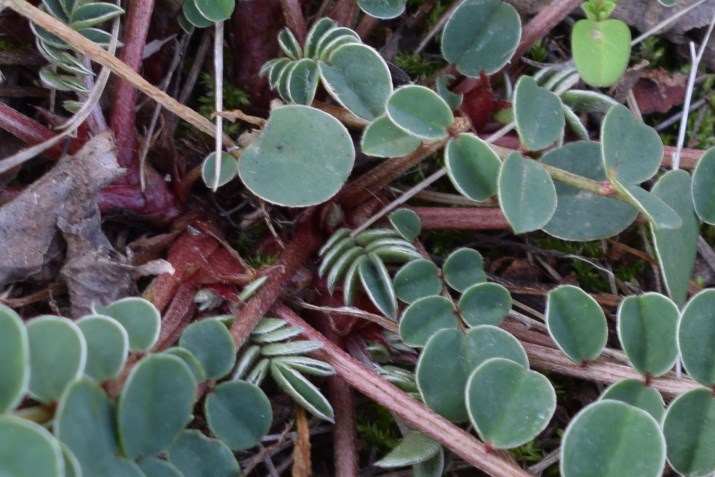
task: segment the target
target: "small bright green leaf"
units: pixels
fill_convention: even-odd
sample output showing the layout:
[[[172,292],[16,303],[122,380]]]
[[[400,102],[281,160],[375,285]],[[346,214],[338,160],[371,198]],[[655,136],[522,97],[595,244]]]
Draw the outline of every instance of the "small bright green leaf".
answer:
[[[167,349],[164,353],[178,357],[188,366],[191,371],[194,378],[197,383],[202,383],[207,380],[206,374],[199,360],[187,349],[178,346]]]
[[[456,110],[461,106],[463,98],[463,94],[457,94],[450,91],[447,87],[448,82],[454,79],[454,75],[443,75],[438,77],[436,83],[436,91],[445,102],[449,105],[452,110]]]
[[[715,190],[715,147],[707,150],[699,160],[693,173],[692,184],[692,198],[695,210],[701,220],[711,225],[715,224],[715,201],[712,200],[712,191]]]
[[[146,477],[185,477],[174,465],[166,461],[156,458],[152,458],[150,459],[144,459],[138,464],[142,471]]]
[[[222,22],[228,19],[231,15],[235,6],[235,0],[192,0],[195,4],[197,9],[203,17],[212,22]]]
[[[334,419],[334,415],[332,407],[328,401],[316,387],[301,374],[290,367],[280,363],[275,362],[271,362],[270,367],[271,375],[282,390],[292,397],[298,404],[315,416],[333,423]]]
[[[302,54],[302,49],[297,39],[290,29],[286,27],[279,32],[278,41],[280,47],[284,54],[292,59],[297,60],[301,58]],[[196,0],[197,2],[208,1],[212,1],[210,0]]]
[[[317,47],[319,42],[328,32],[336,27],[336,23],[330,18],[321,18],[314,23],[307,35],[304,46],[304,56],[307,58],[311,58],[315,59],[317,56]]]
[[[510,360],[499,358],[494,358],[486,361],[473,372],[468,379],[465,391],[467,408],[471,422],[484,442],[494,448],[503,449],[516,447],[531,440],[546,428],[556,408],[556,394],[548,379],[542,375]]]
[[[384,20],[399,17],[405,10],[406,0],[358,0],[358,5],[362,11],[373,17]]]
[[[30,357],[30,372],[29,391],[31,395],[41,402],[48,403],[58,399],[68,385],[73,381],[80,378],[84,372],[87,355],[87,346],[83,334],[74,322],[65,318],[56,316],[42,316],[29,321],[26,326],[29,341]]]
[[[652,227],[657,230],[668,229],[678,229],[682,227],[683,223],[680,217],[671,207],[658,197],[636,185],[620,184],[614,181],[612,183],[617,190],[625,196],[629,198],[629,200],[649,221]]]
[[[497,183],[501,161],[497,155],[485,141],[470,133],[462,133],[448,143],[444,151],[445,165],[449,177],[452,183],[459,192],[470,199],[478,201],[486,200],[497,193]]]
[[[319,80],[320,76],[317,64],[313,60],[307,59],[303,59],[296,62],[295,66],[291,71],[287,83],[288,93],[292,101],[297,104],[310,105],[313,101]]]
[[[603,311],[596,301],[584,291],[574,286],[566,285],[552,290],[548,295],[545,315],[548,332],[559,348],[572,360],[579,363],[597,358],[605,347],[607,339],[607,322]]]
[[[369,253],[367,260],[362,261],[359,267],[359,273],[361,282],[370,299],[381,312],[386,316],[394,320],[397,318],[397,303],[391,280],[387,270],[381,259],[373,253]]]
[[[715,290],[707,289],[700,292],[691,299],[683,310],[681,319],[678,328],[678,343],[683,365],[692,378],[705,386],[711,387],[715,385],[715,355],[712,351],[715,347]]]
[[[322,82],[326,89],[336,101],[356,115],[367,120],[374,120],[384,113],[386,102],[392,92],[392,83],[390,74],[387,64],[375,50],[367,45],[351,43],[341,46],[333,51],[330,58],[330,64],[320,61],[319,66]]]
[[[678,472],[688,477],[704,477],[715,471],[715,454],[712,449],[715,444],[715,398],[710,390],[701,388],[689,391],[676,398],[670,405],[666,413],[663,424],[663,431],[667,445],[667,455],[669,463]]]
[[[556,190],[550,175],[538,162],[527,159],[515,152],[509,155],[502,165],[498,179],[498,195],[501,208],[505,216],[515,233],[519,234],[539,229],[547,224],[555,212],[557,204]]]
[[[294,105],[279,108],[273,111],[269,120],[262,133],[242,154],[239,163],[239,174],[245,185],[254,193],[265,200],[281,205],[300,207],[317,204],[327,200],[338,192],[352,170],[355,152],[350,134],[340,122],[326,113],[306,106]]]
[[[232,370],[236,357],[236,345],[230,333],[224,324],[216,320],[204,319],[191,324],[185,329],[180,338],[179,345],[192,353],[200,363],[206,374],[207,379],[216,380],[225,376]]]
[[[361,148],[364,154],[375,157],[396,157],[408,155],[417,149],[421,143],[420,139],[411,135],[399,128],[386,116],[381,116],[367,126],[363,133],[361,141]]]
[[[0,475],[10,477],[65,477],[64,461],[59,443],[46,429],[36,423],[9,415],[0,417]]]
[[[129,339],[129,346],[131,351],[148,351],[158,340],[161,323],[161,318],[159,312],[152,303],[142,298],[134,297],[129,297],[118,300],[106,307],[96,305],[93,307],[96,314],[100,314],[109,316],[115,319],[126,329]]]
[[[514,362],[526,368],[530,368],[526,352],[518,339],[503,329],[490,325],[479,325],[469,330],[465,336],[469,359],[473,369],[490,359],[495,358],[503,358]]]
[[[389,221],[402,238],[408,241],[412,241],[419,236],[421,229],[421,221],[418,215],[413,211],[409,209],[399,209],[388,215]]]
[[[386,111],[389,118],[396,126],[419,138],[432,141],[439,140],[447,137],[447,131],[454,119],[452,112],[448,104],[438,95],[433,91],[423,86],[407,85],[399,88],[388,98]]]
[[[403,266],[395,276],[393,283],[396,295],[403,301],[407,303],[412,303],[421,298],[439,294],[442,288],[442,282],[439,276],[439,269],[433,262],[423,259],[418,259],[410,262]]]
[[[30,376],[30,362],[29,345],[27,332],[21,318],[10,308],[0,304],[0,364],[0,410],[0,414],[10,411],[18,405],[28,388]]]
[[[492,325],[496,326],[500,325],[510,310],[512,302],[511,296],[506,288],[496,283],[483,283],[474,285],[467,289],[459,300],[458,307],[461,316],[465,323],[472,327],[480,325]]]
[[[420,432],[412,431],[405,436],[386,456],[374,463],[374,465],[383,468],[395,468],[421,463],[437,455],[441,448],[440,444],[430,437]]]
[[[85,374],[99,382],[114,378],[120,373],[127,358],[129,342],[127,332],[121,324],[112,318],[100,315],[85,316],[76,322],[83,334],[87,345],[87,363],[85,369]]]
[[[473,285],[486,281],[486,274],[483,269],[484,261],[482,256],[477,250],[466,248],[461,248],[454,251],[448,256],[443,265],[443,271],[445,280],[449,286],[459,292],[463,292]]]
[[[619,477],[623,476],[660,477],[663,471],[665,462],[665,442],[657,421],[645,411],[626,403],[612,400],[602,400],[587,406],[570,422],[562,439],[561,460],[560,468],[562,477]]]
[[[194,430],[184,430],[168,451],[169,462],[175,466],[185,477],[240,477],[241,470],[231,450],[225,444],[218,440],[209,438]]]
[[[238,170],[238,161],[232,156],[226,152],[222,152],[221,157],[221,161],[219,173],[218,187],[223,186],[235,178]],[[207,155],[202,164],[202,177],[205,184],[209,187],[214,187],[216,175],[215,172],[216,162],[215,158],[216,156],[215,152],[213,152]]]
[[[601,395],[599,399],[604,400],[609,399],[623,402],[639,408],[649,413],[656,420],[660,423],[665,411],[665,407],[663,399],[658,390],[650,386],[646,386],[643,382],[636,379],[625,379],[612,385]]]
[[[196,383],[189,368],[180,358],[166,354],[148,356],[143,359],[132,369],[119,399],[117,408],[119,437],[122,448],[128,457],[153,456],[169,447],[181,430],[191,419]]]
[[[677,306],[666,297],[655,293],[648,293],[640,296],[630,296],[621,301],[618,310],[618,335],[626,355],[633,366],[639,373],[649,376],[659,376],[671,369],[677,360],[678,352],[676,336],[677,328],[680,315]]]
[[[442,296],[428,296],[417,300],[410,305],[404,312],[400,320],[399,329],[400,335],[405,344],[414,347],[423,347],[431,336],[443,329],[457,329],[456,311],[453,306],[451,300]]]
[[[598,22],[590,19],[581,19],[574,25],[571,36],[572,52],[575,64],[581,78],[590,85],[600,87],[610,86],[616,83],[624,73],[630,59],[631,43],[630,29],[623,21],[612,19]]]
[[[205,413],[209,428],[213,434],[235,451],[246,450],[256,445],[269,430],[272,422],[272,413],[271,404],[263,391],[256,385],[243,381],[234,381],[221,383],[207,396],[205,403]]]
[[[541,150],[555,143],[563,134],[565,123],[562,103],[557,95],[545,88],[539,86],[535,80],[528,76],[521,76],[516,85],[514,92],[513,104],[515,119],[520,140],[529,150]]]
[[[497,0],[465,0],[453,11],[444,28],[441,45],[445,59],[456,66],[458,71],[464,75],[477,77],[483,71],[488,75],[496,72],[509,62],[519,42],[521,35],[521,23],[519,15],[511,5]]]

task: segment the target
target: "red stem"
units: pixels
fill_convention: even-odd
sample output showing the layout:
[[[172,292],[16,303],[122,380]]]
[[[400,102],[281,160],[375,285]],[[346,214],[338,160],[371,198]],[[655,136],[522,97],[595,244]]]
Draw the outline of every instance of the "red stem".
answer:
[[[351,28],[355,25],[360,10],[355,0],[337,0],[327,15],[329,17],[336,21],[341,26],[345,26]]]
[[[17,111],[5,103],[0,102],[0,128],[5,130],[23,141],[29,145],[35,145],[51,138],[56,135],[53,131],[47,128],[33,119]],[[47,150],[45,154],[56,160],[62,155],[63,149],[60,143]],[[80,149],[81,144],[72,141],[68,151],[71,155]]]
[[[423,230],[444,230],[448,229],[465,230],[511,230],[510,226],[499,208],[453,208],[431,207],[407,207],[417,213],[421,220],[421,225]]]

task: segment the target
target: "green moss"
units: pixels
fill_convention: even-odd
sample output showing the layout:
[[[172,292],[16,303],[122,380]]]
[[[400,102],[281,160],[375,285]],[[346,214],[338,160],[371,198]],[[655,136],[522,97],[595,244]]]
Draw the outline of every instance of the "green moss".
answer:
[[[434,62],[428,58],[417,53],[405,54],[407,53],[399,53],[395,59],[395,64],[409,75],[414,81],[420,81],[425,79],[438,71],[440,67],[439,63]]]
[[[204,95],[198,97],[198,112],[209,119],[215,110],[215,77],[208,73],[202,73],[200,77],[200,83],[204,91]],[[223,109],[226,110],[238,109],[246,105],[250,104],[250,99],[246,92],[238,88],[226,80],[224,80],[223,97]],[[223,125],[225,133],[231,136],[237,136],[241,129],[241,124],[237,122],[224,121]]]
[[[357,427],[357,431],[359,436],[368,446],[377,448],[380,453],[386,453],[393,449],[400,441],[400,432],[391,414],[387,409],[371,402],[358,406]]]

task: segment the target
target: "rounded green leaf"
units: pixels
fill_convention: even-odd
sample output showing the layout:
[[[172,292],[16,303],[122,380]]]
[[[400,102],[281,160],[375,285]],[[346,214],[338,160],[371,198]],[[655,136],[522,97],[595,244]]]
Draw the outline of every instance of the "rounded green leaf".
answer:
[[[65,470],[65,477],[82,477],[83,475],[81,466],[78,460],[74,454],[70,451],[68,447],[60,442],[61,452],[62,450],[63,459]]]
[[[448,104],[438,95],[434,91],[422,86],[408,85],[399,88],[389,98],[386,109],[389,119],[398,127],[412,135],[419,138],[432,141],[439,140],[447,137],[447,131],[454,119],[452,112]]]
[[[648,412],[656,421],[660,422],[665,412],[665,407],[663,399],[657,389],[646,385],[642,381],[635,379],[625,379],[612,385],[603,392],[599,399],[604,400],[609,399],[624,402]]]
[[[496,72],[509,62],[519,42],[521,35],[521,23],[519,15],[512,6],[497,0],[465,0],[453,11],[444,28],[441,45],[445,59],[456,66],[459,72],[468,76],[478,76],[483,70],[488,76]]]
[[[552,217],[542,229],[547,233],[564,240],[588,241],[610,237],[624,231],[636,218],[638,211],[632,205],[616,199],[604,197],[555,180],[554,184],[557,196],[557,207]],[[549,152],[541,160],[542,162],[590,179],[598,181],[607,181],[602,162],[600,147],[597,143],[585,142],[574,142]]]
[[[470,133],[462,133],[448,143],[444,151],[445,165],[449,178],[456,189],[465,196],[473,200],[480,201],[487,199],[497,193],[497,182],[501,161],[497,155],[485,141]]]
[[[318,66],[313,60],[307,59],[302,59],[296,62],[295,67],[291,70],[290,75],[287,81],[287,86],[289,95],[292,101],[297,104],[310,105],[314,98],[320,76]]]
[[[494,358],[486,361],[471,374],[467,382],[465,391],[467,408],[470,420],[483,441],[494,448],[500,449],[513,448],[528,442],[546,428],[556,408],[556,394],[548,379],[544,376],[509,360],[501,358]]]
[[[602,309],[592,297],[579,288],[569,285],[565,285],[550,291],[548,295],[545,315],[548,332],[559,348],[572,360],[579,363],[597,358],[605,347],[607,339],[607,322]]]
[[[514,362],[526,368],[530,368],[526,352],[518,339],[503,329],[490,325],[480,325],[471,329],[466,333],[465,338],[468,349],[469,360],[473,369],[490,359],[495,358],[503,358]]]
[[[156,458],[152,458],[150,459],[144,459],[138,464],[142,471],[146,477],[185,477],[174,465],[166,461]]]
[[[676,398],[670,405],[666,413],[663,424],[663,431],[667,445],[667,453],[668,461],[675,470],[687,477],[697,477],[709,475],[715,471],[715,453],[712,449],[715,445],[715,398],[710,390],[701,388],[689,391]]]
[[[645,411],[625,403],[612,400],[603,400],[592,404],[583,409],[570,423],[562,439],[561,461],[560,468],[562,477],[619,477],[623,476],[658,477],[662,474],[665,462],[665,442],[657,421]]]
[[[682,312],[682,316],[678,328],[678,343],[683,365],[690,376],[696,381],[706,386],[710,387],[715,385],[715,355],[712,351],[715,347],[715,290],[709,289],[700,292],[690,300]]]
[[[507,289],[500,285],[495,283],[483,283],[474,285],[467,289],[459,300],[458,307],[461,317],[469,326],[488,325],[492,325],[497,326],[501,324],[511,308],[512,301],[511,296]]]
[[[278,362],[272,361],[270,364],[271,375],[282,390],[288,394],[302,407],[317,417],[332,422],[334,421],[334,413],[332,407],[328,401],[312,383],[305,378],[302,374],[290,367]]]
[[[361,261],[358,269],[361,282],[370,299],[381,312],[386,316],[394,320],[397,318],[397,303],[390,277],[386,268],[381,259],[374,253],[368,253],[367,260]]]
[[[398,209],[390,214],[388,218],[393,227],[399,233],[401,237],[408,241],[412,241],[419,236],[421,229],[421,221],[418,215],[413,211],[409,209]]]
[[[625,106],[617,105],[612,107],[606,115],[602,125],[601,144],[604,165],[607,175],[615,178],[624,184],[638,184],[651,178],[657,171],[660,166],[663,155],[663,145],[657,132],[645,124],[637,120]]]
[[[178,357],[188,366],[192,373],[196,382],[198,383],[202,383],[207,380],[206,374],[200,362],[188,349],[177,346],[165,350],[164,353]]]
[[[550,175],[538,162],[527,159],[515,152],[509,155],[502,165],[498,179],[498,193],[499,201],[502,211],[515,233],[519,234],[539,229],[547,224],[555,212],[557,204],[556,190]]]
[[[208,425],[213,434],[235,451],[245,450],[255,446],[268,431],[272,423],[272,411],[270,402],[263,391],[256,385],[243,381],[224,382],[216,387],[208,396],[205,403],[205,412]]]
[[[219,187],[226,184],[236,177],[238,166],[238,161],[232,156],[226,152],[222,152],[218,183],[216,183],[216,156],[215,152],[213,152],[207,155],[202,164],[202,177],[205,184],[209,187],[214,187],[214,183]]]
[[[195,0],[184,0],[183,11],[184,16],[188,21],[189,23],[198,28],[205,28],[210,26],[214,23],[205,17],[203,15],[197,8]]]
[[[222,22],[228,19],[231,15],[234,9],[235,4],[235,0],[190,0],[195,3],[196,7],[203,17],[212,22]]]
[[[676,336],[677,328],[680,315],[677,306],[666,297],[656,293],[648,293],[640,296],[630,296],[621,301],[618,310],[618,333],[624,352],[635,369],[640,373],[647,376],[659,376],[671,369],[677,360],[678,352]]]
[[[628,198],[629,202],[637,208],[648,220],[653,228],[657,230],[666,229],[678,229],[682,227],[683,223],[678,214],[666,203],[658,197],[636,185],[624,184],[620,184],[616,181],[611,181],[618,192]]]
[[[417,149],[421,145],[421,140],[399,128],[386,116],[381,116],[368,125],[363,134],[361,141],[361,148],[364,154],[375,157],[396,157],[408,155]]]
[[[437,455],[441,448],[440,444],[430,437],[420,432],[412,431],[405,436],[385,457],[374,463],[374,465],[383,468],[394,468],[417,464],[425,461]]]
[[[11,309],[0,303],[0,364],[0,410],[0,414],[10,411],[18,405],[28,388],[30,376],[30,365],[29,345],[27,332],[21,318]]]
[[[541,150],[556,142],[563,134],[565,123],[562,103],[557,95],[545,88],[539,86],[535,80],[528,76],[522,76],[517,82],[514,92],[513,107],[518,134],[521,141],[529,150]]]
[[[168,452],[169,461],[186,477],[236,477],[241,475],[241,470],[231,450],[225,444],[218,440],[209,438],[194,430],[184,430]]]
[[[401,300],[407,303],[412,303],[421,298],[439,294],[442,288],[442,282],[439,276],[439,269],[433,262],[423,259],[418,259],[410,262],[403,266],[395,276],[393,283],[394,289],[397,296]]]
[[[387,65],[377,51],[366,45],[354,43],[350,43],[339,47],[333,51],[330,57],[329,64],[321,61],[319,66],[322,82],[326,89],[336,101],[356,115],[367,120],[374,120],[384,113],[386,102],[392,92],[392,83],[390,73]]]
[[[31,395],[41,402],[48,403],[59,398],[66,388],[71,382],[80,378],[84,372],[87,354],[87,345],[82,333],[75,323],[65,318],[56,316],[42,316],[29,321],[26,326],[29,341],[30,357],[30,374],[29,391]]]
[[[121,324],[112,318],[100,315],[85,316],[76,322],[83,334],[87,345],[87,363],[85,369],[85,374],[99,382],[114,378],[121,372],[127,357],[129,342],[127,332]]]
[[[191,420],[196,383],[187,365],[178,357],[164,354],[150,356],[143,359],[136,365],[130,374],[119,398],[117,410],[119,438],[124,453],[132,459],[142,456],[152,456],[169,447],[184,426]]]
[[[486,281],[486,274],[483,269],[484,261],[482,256],[477,250],[466,248],[460,248],[451,253],[444,262],[443,267],[444,278],[448,285],[459,292],[463,292],[473,285]]]
[[[94,308],[95,313],[109,316],[115,319],[126,329],[129,339],[129,347],[131,351],[148,351],[156,342],[159,336],[161,321],[160,313],[152,303],[142,298],[134,297],[129,297],[118,300],[106,307],[95,305]]]
[[[707,150],[699,160],[693,173],[692,184],[692,198],[695,210],[701,220],[711,225],[715,225],[715,201],[712,200],[712,191],[715,190],[715,147]]]
[[[300,207],[318,204],[327,200],[338,192],[352,170],[355,152],[350,134],[339,121],[326,113],[306,106],[293,105],[279,108],[273,111],[269,120],[262,133],[242,154],[239,163],[239,175],[249,189],[264,200],[281,205]]]
[[[0,475],[11,477],[65,477],[64,461],[60,445],[56,439],[44,428],[30,421],[9,415],[0,417]]]
[[[226,376],[231,370],[236,360],[236,346],[230,333],[224,324],[217,320],[205,319],[190,324],[184,331],[179,341],[180,346],[190,351],[200,363],[206,375],[207,379],[216,380]]]
[[[399,17],[405,10],[406,0],[358,0],[358,4],[361,10],[371,16],[383,20]]]
[[[457,329],[456,311],[453,306],[451,300],[442,296],[427,296],[427,297],[419,299],[412,303],[404,312],[400,320],[399,329],[400,335],[405,344],[414,347],[423,347],[431,336],[443,329]]]
[[[577,71],[584,81],[593,86],[604,87],[613,85],[618,81],[625,71],[630,58],[631,44],[631,36],[629,28],[624,22],[614,19],[602,21],[596,21],[588,19],[580,19],[573,27],[571,38],[572,52]]]

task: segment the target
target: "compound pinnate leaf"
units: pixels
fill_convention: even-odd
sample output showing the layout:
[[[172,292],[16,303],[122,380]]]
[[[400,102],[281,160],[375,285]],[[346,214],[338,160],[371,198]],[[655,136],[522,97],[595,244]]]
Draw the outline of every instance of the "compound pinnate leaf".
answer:
[[[232,156],[226,152],[222,152],[221,157],[221,162],[219,170],[218,182],[216,182],[216,156],[215,152],[211,152],[203,161],[201,170],[204,183],[209,187],[214,187],[215,184],[219,187],[226,184],[236,177],[238,169],[238,161]]]
[[[399,329],[400,335],[405,344],[415,347],[423,347],[431,336],[443,329],[456,329],[457,325],[456,312],[452,304],[451,300],[442,296],[427,296],[413,302],[404,312],[400,320]]]
[[[715,201],[712,200],[712,191],[715,190],[715,147],[707,150],[704,155],[700,158],[693,173],[692,184],[692,198],[695,210],[701,220],[711,225],[715,224]]]
[[[142,471],[146,477],[185,477],[174,465],[164,460],[156,458],[152,458],[150,459],[144,459],[138,464]]]
[[[556,409],[556,394],[548,379],[542,375],[510,360],[499,358],[492,358],[480,365],[470,376],[466,385],[466,403],[470,419],[476,430],[484,442],[494,448],[502,449],[516,447],[530,441],[546,427]]]
[[[678,328],[678,343],[682,361],[687,372],[694,380],[708,387],[715,385],[715,356],[712,352],[715,347],[715,290],[709,289],[700,292],[690,300],[682,312],[682,316]]]
[[[512,299],[507,289],[500,285],[495,283],[480,283],[472,286],[466,290],[460,299],[458,304],[458,308],[463,321],[470,326],[487,325],[492,325],[496,326],[500,325],[511,309]]]
[[[609,399],[624,402],[648,412],[657,421],[660,423],[665,411],[665,407],[663,399],[657,389],[645,385],[642,381],[635,379],[625,379],[612,385],[603,392],[599,399],[604,400]]]
[[[458,72],[468,76],[478,76],[483,71],[488,75],[497,71],[509,62],[519,42],[521,35],[521,23],[519,15],[512,6],[497,0],[465,0],[452,13],[445,26],[442,36],[442,52],[447,61],[456,65]]]
[[[678,351],[676,335],[680,315],[677,306],[665,296],[654,293],[648,293],[640,296],[630,296],[621,301],[618,310],[618,335],[626,355],[633,366],[639,373],[649,376],[659,376],[667,372],[674,365],[678,355]]]
[[[409,209],[398,209],[390,214],[388,218],[393,227],[400,235],[404,239],[411,242],[419,236],[421,229],[421,221],[418,215],[413,211]]]
[[[662,474],[665,462],[665,442],[657,421],[647,412],[623,402],[611,400],[603,400],[591,404],[578,413],[568,426],[562,440],[560,474],[565,477],[618,477],[623,476],[658,477]]]
[[[702,388],[689,391],[676,398],[670,405],[666,413],[663,423],[663,431],[667,445],[667,453],[668,461],[675,470],[687,477],[699,477],[709,475],[715,470],[715,455],[712,451],[715,440],[715,398],[710,390]]]
[[[159,336],[161,321],[160,313],[152,303],[142,298],[134,297],[129,297],[118,300],[106,307],[97,305],[93,306],[95,313],[109,316],[115,319],[126,329],[129,339],[129,347],[131,351],[148,351],[156,342]]]
[[[399,128],[386,116],[381,116],[367,126],[363,134],[361,141],[361,148],[364,154],[375,157],[395,157],[404,156],[416,150],[421,145],[421,140]]]
[[[129,457],[152,456],[168,448],[182,429],[191,419],[196,383],[190,369],[180,358],[166,354],[145,357],[131,371],[118,401],[117,416],[120,443],[125,454]]]
[[[361,10],[371,16],[380,19],[390,19],[398,17],[405,11],[406,0],[358,0],[358,4]]]
[[[409,433],[384,457],[373,465],[384,468],[394,468],[417,464],[425,461],[437,455],[441,448],[440,444],[430,437],[420,432],[414,431]]]
[[[219,440],[206,437],[196,430],[184,430],[168,451],[169,462],[175,466],[184,476],[199,477],[236,477],[241,475],[241,469],[232,452],[226,445]]]
[[[390,96],[386,106],[387,115],[393,123],[413,136],[423,139],[433,141],[447,137],[447,131],[454,119],[451,109],[445,101],[433,91],[423,86],[407,85],[399,88]]]
[[[397,302],[390,278],[387,270],[381,259],[373,253],[369,253],[366,260],[362,261],[359,266],[359,274],[361,282],[370,299],[381,312],[386,316],[394,320],[397,318]]]
[[[64,460],[59,442],[43,427],[31,421],[8,415],[0,417],[0,474],[10,477],[65,477],[65,472]]]
[[[208,395],[205,404],[205,412],[209,428],[214,435],[235,451],[245,450],[255,446],[268,431],[272,422],[272,411],[270,402],[263,391],[256,385],[243,381],[223,382]]]
[[[587,83],[593,86],[603,87],[610,86],[617,82],[625,71],[630,58],[631,44],[631,37],[630,30],[624,22],[614,19],[602,21],[596,21],[589,19],[582,19],[575,23],[571,37],[573,58],[577,69],[582,79]]]
[[[535,80],[528,76],[522,76],[517,82],[514,92],[513,102],[515,119],[518,133],[522,143],[530,150],[541,150],[556,142],[563,134],[565,123],[562,103],[557,95],[545,88],[539,86]]]
[[[407,303],[412,303],[421,298],[439,294],[442,288],[442,282],[439,276],[439,269],[433,262],[423,259],[418,259],[410,262],[403,266],[394,277],[393,284],[396,295],[401,300]]]
[[[30,366],[29,343],[26,328],[18,314],[4,305],[0,304],[0,364],[0,410],[0,414],[7,412],[17,406],[27,390],[30,377]]]
[[[85,369],[86,375],[99,382],[114,378],[119,374],[123,367],[128,355],[129,343],[127,332],[121,324],[112,318],[101,315],[94,315],[84,317],[76,322],[83,334],[87,345],[87,361]]]
[[[276,362],[270,362],[270,371],[272,376],[281,389],[288,394],[301,406],[317,417],[332,422],[334,421],[334,413],[332,407],[328,401],[313,384],[309,381],[300,373],[289,366]]]
[[[306,106],[293,105],[279,108],[273,111],[270,118],[261,135],[242,153],[239,165],[239,174],[245,185],[254,193],[265,200],[276,204],[297,207],[313,205],[326,201],[339,191],[352,169],[355,153],[350,135],[340,122],[326,113]]]
[[[189,1],[193,1],[197,9],[203,17],[212,22],[221,22],[227,20],[231,15],[235,6],[235,0],[187,0]]]
[[[217,320],[209,319],[204,319],[191,324],[184,330],[179,341],[180,346],[190,351],[200,363],[206,375],[207,379],[216,380],[225,376],[232,370],[236,357],[236,345],[230,333],[224,324]]]
[[[572,360],[578,363],[597,358],[605,347],[607,339],[607,325],[605,316],[602,309],[592,297],[576,286],[564,285],[553,290],[548,294],[546,312],[546,322],[549,334],[560,349]]]
[[[497,183],[501,161],[497,155],[485,141],[470,133],[462,133],[448,143],[444,151],[445,165],[449,177],[452,183],[459,192],[470,199],[478,201],[486,200],[497,193]]]
[[[461,248],[454,251],[448,256],[443,265],[443,271],[445,280],[449,286],[459,292],[463,292],[471,286],[486,281],[486,274],[483,269],[484,261],[482,256],[478,251],[468,248]]]

